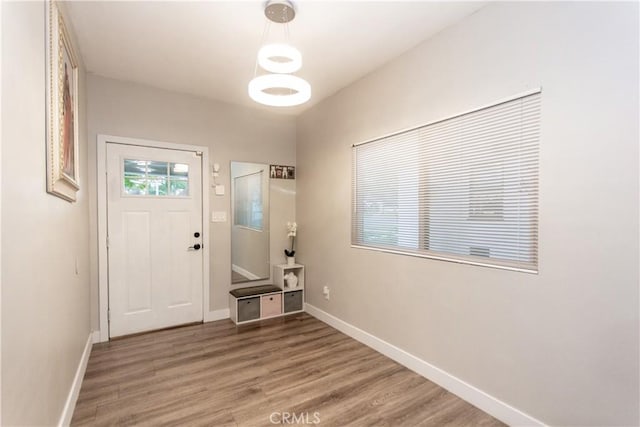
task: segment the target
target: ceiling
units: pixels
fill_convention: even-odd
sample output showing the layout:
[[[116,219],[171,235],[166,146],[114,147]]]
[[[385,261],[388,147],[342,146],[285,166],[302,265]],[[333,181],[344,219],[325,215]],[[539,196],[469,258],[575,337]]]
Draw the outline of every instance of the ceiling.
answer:
[[[77,35],[80,53],[88,72],[116,79],[131,81],[165,89],[252,107],[268,109],[289,114],[297,114],[333,94],[450,25],[481,8],[484,2],[324,1],[301,0],[294,2],[297,17],[289,24],[290,43],[299,49],[303,56],[303,68],[295,74],[307,80],[312,85],[312,99],[302,106],[279,108],[261,106],[252,101],[247,94],[247,84],[254,76],[257,51],[263,42],[283,41],[283,24],[270,24],[267,36],[263,39],[266,20],[264,16],[264,1],[231,1],[172,2],[158,1],[134,2],[125,1],[93,2],[76,1],[66,3],[72,25]]]

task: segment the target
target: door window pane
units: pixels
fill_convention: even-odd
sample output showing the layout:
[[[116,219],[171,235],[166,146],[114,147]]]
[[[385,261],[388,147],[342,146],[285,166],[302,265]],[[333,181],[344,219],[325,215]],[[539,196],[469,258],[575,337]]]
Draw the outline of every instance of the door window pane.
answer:
[[[188,179],[176,179],[172,177],[170,181],[170,189],[169,194],[173,196],[188,196],[189,192]]]
[[[123,191],[125,195],[140,196],[149,196],[158,197],[162,196],[185,197],[189,197],[189,167],[187,164],[129,159],[125,159],[123,163]]]
[[[184,179],[188,178],[189,166],[190,165],[179,163],[171,163],[170,166],[170,173],[171,177],[181,177]]]
[[[150,176],[148,182],[148,195],[153,196],[163,196],[167,195],[167,176]]]
[[[129,160],[128,159],[124,161],[124,188],[125,194],[132,195],[146,195],[147,182],[146,175],[147,161]]]
[[[169,169],[170,179],[170,183],[169,194],[173,196],[189,196],[189,181],[188,183],[189,166],[188,164],[178,163],[171,163]]]

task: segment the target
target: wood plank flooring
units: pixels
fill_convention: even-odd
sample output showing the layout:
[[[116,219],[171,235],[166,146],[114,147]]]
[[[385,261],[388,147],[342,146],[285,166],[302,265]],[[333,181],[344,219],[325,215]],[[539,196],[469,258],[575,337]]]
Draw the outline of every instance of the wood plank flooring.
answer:
[[[301,424],[328,426],[498,426],[502,423],[424,378],[305,313],[238,327],[226,320],[155,332],[94,345],[71,425],[155,425],[262,426]]]

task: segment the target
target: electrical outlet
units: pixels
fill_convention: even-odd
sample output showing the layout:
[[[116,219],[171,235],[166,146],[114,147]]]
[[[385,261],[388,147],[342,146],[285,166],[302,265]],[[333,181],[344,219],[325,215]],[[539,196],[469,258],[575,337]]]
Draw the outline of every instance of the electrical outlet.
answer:
[[[328,286],[324,286],[323,291],[324,298],[327,300],[330,300],[330,288]]]

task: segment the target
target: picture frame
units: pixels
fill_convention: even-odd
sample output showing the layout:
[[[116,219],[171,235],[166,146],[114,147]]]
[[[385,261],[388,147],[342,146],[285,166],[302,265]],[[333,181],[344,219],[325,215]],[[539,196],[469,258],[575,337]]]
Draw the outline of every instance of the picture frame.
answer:
[[[47,192],[70,202],[76,201],[77,193],[80,189],[79,180],[78,145],[78,63],[72,43],[57,2],[49,0],[45,2],[46,14],[46,118]]]
[[[295,166],[275,165],[270,165],[270,175],[269,175],[271,179],[295,179]]]

